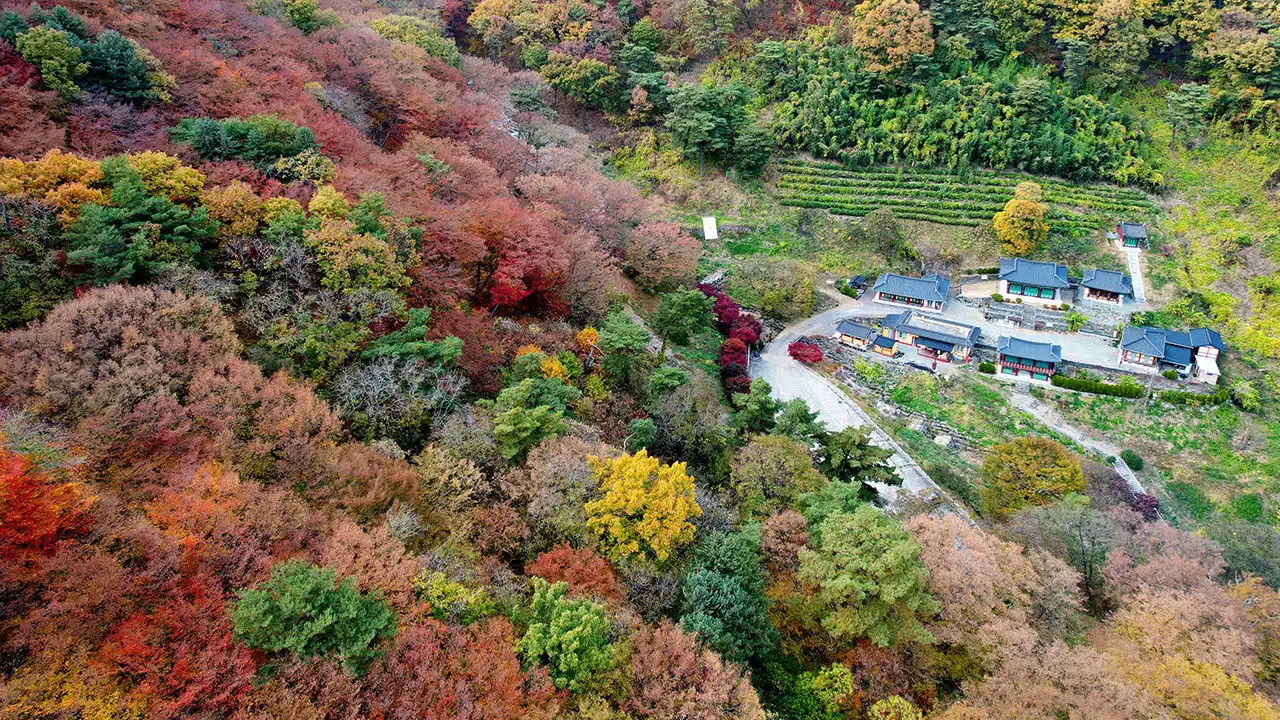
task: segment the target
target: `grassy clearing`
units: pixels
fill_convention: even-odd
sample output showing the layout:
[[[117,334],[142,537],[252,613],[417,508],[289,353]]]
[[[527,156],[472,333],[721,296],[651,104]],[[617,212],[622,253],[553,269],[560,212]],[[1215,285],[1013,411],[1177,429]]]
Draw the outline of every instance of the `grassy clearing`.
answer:
[[[1055,394],[1051,399],[1066,418],[1116,445],[1132,448],[1145,459],[1147,470],[1171,482],[1185,482],[1200,487],[1211,499],[1224,504],[1244,493],[1271,493],[1280,491],[1280,423],[1273,418],[1248,414],[1229,404],[1206,408],[1176,407],[1155,403],[1145,406],[1141,402],[1075,394]]]

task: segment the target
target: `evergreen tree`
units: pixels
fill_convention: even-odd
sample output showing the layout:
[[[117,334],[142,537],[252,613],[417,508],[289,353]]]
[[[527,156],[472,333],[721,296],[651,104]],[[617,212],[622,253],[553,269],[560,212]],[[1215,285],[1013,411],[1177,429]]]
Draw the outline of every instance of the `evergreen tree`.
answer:
[[[603,352],[601,364],[610,378],[616,381],[630,382],[638,369],[646,363],[646,347],[651,335],[623,311],[610,314],[599,330],[598,348]]]
[[[289,560],[274,566],[269,579],[239,593],[240,599],[230,611],[236,636],[246,645],[270,653],[287,653],[303,658],[319,655],[335,655],[349,671],[362,674],[369,662],[380,655],[380,642],[394,635],[396,615],[384,602],[380,592],[361,595],[351,577],[338,582],[335,570],[315,566],[300,560]]]
[[[838,431],[825,433],[820,438],[817,452],[818,466],[831,481],[856,485],[860,488],[859,494],[865,499],[872,499],[877,495],[872,483],[900,485],[903,480],[884,463],[893,454],[889,451],[871,444],[867,430],[859,427],[850,427]]]
[[[92,204],[82,207],[80,218],[68,231],[71,249],[67,258],[73,265],[84,266],[90,282],[101,285],[124,281],[146,281],[165,266],[190,263],[201,253],[204,245],[214,239],[219,223],[209,218],[207,209],[203,207],[192,210],[176,204],[162,195],[151,195],[133,170],[118,170],[111,184],[113,206],[107,207]],[[103,161],[105,172],[110,161]]]
[[[777,434],[787,436],[807,447],[813,447],[818,439],[825,431],[825,427],[817,418],[817,413],[810,410],[806,402],[799,397],[782,404],[777,415],[773,432]]]
[[[99,85],[116,96],[138,104],[152,98],[152,87],[149,77],[150,69],[145,61],[139,57],[133,44],[114,30],[106,30],[97,36],[94,42],[88,46],[86,57],[89,67],[89,81]]]
[[[90,69],[87,63],[81,62],[82,50],[70,41],[70,37],[66,32],[43,26],[16,35],[16,48],[25,60],[38,68],[42,79],[47,86],[56,91],[66,100],[81,93],[76,80]]]
[[[779,403],[771,397],[772,389],[768,382],[760,378],[751,381],[749,393],[735,393],[732,400],[737,408],[732,417],[732,424],[748,433],[765,433],[774,429]]]
[[[425,340],[431,313],[429,308],[416,308],[409,311],[409,321],[404,327],[381,336],[376,340],[367,345],[362,353],[362,358],[369,359],[384,356],[391,356],[401,358],[412,358],[434,365],[443,365],[450,364],[460,356],[462,349],[462,340],[451,336],[435,341]]]
[[[544,665],[556,686],[577,693],[585,692],[592,687],[594,681],[613,666],[614,660],[610,627],[600,604],[589,600],[566,597],[567,585],[564,581],[551,584],[535,576],[532,580],[534,592],[530,610],[533,617],[526,632],[517,645],[518,652],[528,662]]]
[[[1189,143],[1204,131],[1212,99],[1207,86],[1194,83],[1186,83],[1167,95],[1167,117],[1171,127],[1170,150],[1175,150],[1180,138],[1183,144]]]

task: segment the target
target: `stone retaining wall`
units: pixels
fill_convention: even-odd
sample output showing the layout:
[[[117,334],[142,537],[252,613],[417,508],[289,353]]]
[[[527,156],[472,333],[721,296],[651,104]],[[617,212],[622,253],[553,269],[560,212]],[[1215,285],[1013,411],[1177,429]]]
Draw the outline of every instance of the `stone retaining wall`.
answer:
[[[847,367],[859,358],[876,362],[884,368],[887,374],[899,378],[920,370],[901,363],[888,361],[875,353],[853,349],[831,338],[810,337],[806,340],[821,347],[825,357],[842,365],[832,374],[838,381],[847,386],[856,394],[871,401],[879,412],[885,416],[904,420],[907,427],[932,439],[940,445],[958,450],[976,448],[977,444],[958,429],[943,422],[930,418],[927,414],[902,408],[893,401],[892,392],[889,388],[869,384]]]

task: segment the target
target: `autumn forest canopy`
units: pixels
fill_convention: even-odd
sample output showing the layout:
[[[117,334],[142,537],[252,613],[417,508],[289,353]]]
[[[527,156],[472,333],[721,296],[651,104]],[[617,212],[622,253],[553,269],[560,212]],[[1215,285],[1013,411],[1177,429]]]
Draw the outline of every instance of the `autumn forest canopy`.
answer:
[[[55,6],[0,1],[0,718],[17,720],[345,718],[511,720],[1263,719],[1280,717],[1280,547],[1261,510],[1174,527],[1152,497],[1120,497],[1110,466],[1034,432],[992,444],[967,486],[974,517],[880,494],[903,481],[866,429],[828,427],[803,400],[778,401],[751,369],[773,332],[816,309],[813,265],[767,254],[742,260],[727,282],[701,283],[711,268],[694,210],[659,172],[758,186],[797,152],[852,171],[882,166],[1033,173],[1144,198],[1177,182],[1163,145],[1192,148],[1211,127],[1270,133],[1280,92],[1280,9],[1260,0],[1222,9],[1207,1],[871,0],[829,3],[720,0],[69,0]],[[883,214],[859,228],[859,242],[897,263],[919,259]],[[1155,131],[1130,96],[1162,84],[1171,136]],[[800,342],[789,357],[817,364],[823,350]]]

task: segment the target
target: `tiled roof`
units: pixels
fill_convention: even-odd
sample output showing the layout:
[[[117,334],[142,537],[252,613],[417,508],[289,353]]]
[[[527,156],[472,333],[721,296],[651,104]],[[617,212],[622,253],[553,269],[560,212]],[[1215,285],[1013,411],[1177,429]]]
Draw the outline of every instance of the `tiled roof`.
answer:
[[[1121,222],[1120,227],[1122,236],[1127,238],[1144,239],[1148,238],[1148,231],[1146,225],[1141,223],[1125,222]]]
[[[1120,345],[1122,349],[1160,358],[1169,363],[1186,367],[1190,365],[1193,351],[1202,347],[1213,347],[1221,351],[1225,349],[1220,333],[1208,328],[1196,328],[1189,331],[1174,331],[1161,328],[1126,326],[1122,334]]]
[[[939,302],[946,301],[950,286],[950,280],[945,276],[935,273],[918,278],[904,276],[893,273],[885,273],[879,277],[873,289],[877,293],[885,293],[902,297]]]
[[[1008,336],[999,336],[997,344],[997,349],[1000,354],[1031,360],[1056,363],[1062,360],[1061,345],[1028,341],[1020,338]]]
[[[1059,264],[1027,260],[1023,258],[1001,258],[999,263],[1000,271],[1000,279],[1015,283],[1045,288],[1066,288],[1070,286],[1067,278],[1067,266]]]
[[[971,346],[976,344],[981,335],[981,330],[975,326],[908,311],[887,316],[882,323],[883,327],[898,330],[918,336],[954,345]]]
[[[847,319],[839,322],[837,326],[837,332],[841,334],[864,340],[872,338],[876,333],[874,329],[868,326]]]
[[[892,348],[896,345],[896,341],[883,335],[877,335],[872,344],[876,346],[888,348]]]
[[[1163,357],[1165,352],[1166,338],[1166,331],[1160,328],[1127,326],[1123,330],[1120,343],[1120,347],[1124,350],[1149,356]]]
[[[928,338],[922,337],[918,341],[920,345],[941,352],[952,352],[955,348],[955,344],[950,342],[940,341]]]
[[[1192,351],[1190,347],[1171,343],[1166,343],[1162,359],[1164,362],[1184,367],[1190,366],[1192,359]]]
[[[1121,272],[1103,269],[1086,270],[1081,284],[1087,288],[1124,295],[1133,295],[1132,279],[1128,276]]]
[[[1220,351],[1225,351],[1225,346],[1220,334],[1212,329],[1204,328],[1194,328],[1188,332],[1191,342],[1191,347],[1196,348],[1211,346]]]

